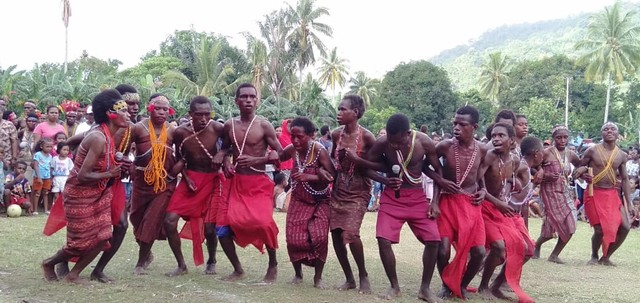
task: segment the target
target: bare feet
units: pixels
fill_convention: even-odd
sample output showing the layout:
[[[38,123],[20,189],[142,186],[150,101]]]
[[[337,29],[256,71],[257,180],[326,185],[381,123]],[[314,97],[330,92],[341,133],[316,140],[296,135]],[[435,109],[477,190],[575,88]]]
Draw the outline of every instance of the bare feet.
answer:
[[[318,289],[325,289],[324,284],[323,286],[322,279],[320,278],[315,278],[314,276],[314,287]]]
[[[370,294],[372,293],[369,280],[368,281],[368,277],[361,277],[360,280],[359,294]]]
[[[338,290],[342,291],[346,290],[355,289],[357,287],[355,281],[347,281],[342,285],[337,288]]]
[[[270,283],[275,283],[277,278],[277,265],[275,266],[269,266],[265,275],[262,281],[262,282],[272,284]]]
[[[245,278],[245,274],[242,270],[242,272],[237,272],[235,271],[230,274],[222,279],[222,280],[232,282],[234,282]]]
[[[510,298],[503,293],[500,288],[501,287],[492,287],[491,290],[492,295],[496,298],[504,300],[510,300]]]
[[[558,256],[550,255],[548,259],[549,262],[552,262],[558,264],[565,264],[565,262],[561,260]]]
[[[492,290],[488,289],[490,288],[486,288],[482,287],[484,288],[478,288],[478,290],[477,294],[484,300],[494,300],[496,297],[493,295]]]
[[[54,269],[54,266],[50,265],[46,265],[48,264],[44,263],[45,262],[41,263],[41,267],[43,271],[43,275],[45,280],[48,281],[56,281],[59,279],[58,278]]]
[[[186,267],[182,268],[183,267],[179,267],[174,270],[174,271],[164,274],[168,277],[173,277],[183,275],[188,273],[188,271]]]
[[[80,285],[90,285],[89,281],[83,278],[78,277],[80,276],[76,276],[69,274],[64,278],[64,280],[65,282],[72,283]]]
[[[447,286],[443,284],[442,287],[437,294],[437,297],[444,299],[447,298],[451,298],[453,297],[453,293],[452,292]]]
[[[427,287],[421,287],[418,294],[418,298],[421,300],[431,303],[439,303],[444,302],[443,300],[439,298]]]
[[[615,267],[616,265],[607,258],[603,257],[602,256],[598,262],[598,264],[600,264],[606,266],[611,266]]]
[[[152,252],[150,251],[148,256],[144,263],[143,262],[142,268],[146,270],[154,260],[154,257]]]
[[[215,275],[216,273],[216,263],[207,263],[206,268],[204,272],[204,274],[211,275]]]
[[[380,295],[379,294],[379,298],[388,300],[392,300],[401,296],[401,294],[400,289],[396,289],[391,287],[389,287],[385,293]]]
[[[302,283],[303,281],[303,277],[301,277],[295,276],[290,283],[290,284],[297,285]]]
[[[533,256],[532,255],[531,259],[539,259],[540,257],[540,247],[536,247],[534,251]]]
[[[597,257],[594,258],[593,256],[587,263],[587,265],[597,265],[599,264],[598,259]]]
[[[62,262],[55,265],[55,270],[56,274],[58,277],[58,279],[61,279],[65,277],[69,272],[69,267],[68,262]]]
[[[111,283],[115,281],[115,280],[107,276],[102,272],[98,272],[100,273],[94,271],[94,272],[91,273],[90,278],[91,281],[98,281],[102,283]]]
[[[134,275],[146,275],[148,274],[143,266],[136,266],[134,270]]]

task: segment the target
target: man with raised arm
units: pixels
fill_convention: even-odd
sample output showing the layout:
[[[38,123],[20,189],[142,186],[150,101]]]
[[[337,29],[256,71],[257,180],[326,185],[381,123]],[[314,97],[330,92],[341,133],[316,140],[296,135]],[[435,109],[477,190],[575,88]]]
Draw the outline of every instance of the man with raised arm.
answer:
[[[216,227],[220,244],[235,269],[226,279],[231,281],[243,278],[245,274],[235,250],[234,240],[241,248],[251,244],[263,253],[266,247],[269,258],[268,268],[263,280],[266,283],[274,283],[277,277],[277,263],[276,256],[278,227],[273,219],[273,203],[272,199],[274,184],[265,173],[265,164],[278,162],[278,154],[282,149],[276,137],[275,131],[270,122],[255,113],[259,101],[255,87],[249,83],[243,83],[237,88],[235,96],[235,102],[239,109],[241,116],[232,118],[225,122],[222,150],[225,154],[224,167],[224,172],[228,180],[228,191],[227,198],[221,201],[217,218]],[[268,146],[272,150],[266,157]]]

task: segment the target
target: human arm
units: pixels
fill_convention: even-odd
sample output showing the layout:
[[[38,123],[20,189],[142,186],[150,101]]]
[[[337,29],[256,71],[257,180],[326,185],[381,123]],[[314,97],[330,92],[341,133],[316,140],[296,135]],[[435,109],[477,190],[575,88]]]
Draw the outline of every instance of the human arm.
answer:
[[[621,176],[624,201],[622,202],[626,205],[625,209],[634,219],[638,215],[632,203],[631,196],[631,191],[629,185],[629,179],[628,175],[626,171],[626,162],[622,161],[621,165],[618,167],[619,175]],[[623,222],[627,222],[625,223],[628,224],[628,219],[623,217]]]
[[[34,171],[34,180],[41,180],[41,178],[39,168],[39,160],[37,160],[41,157],[41,153],[40,152],[36,152],[33,157],[33,160],[31,164]]]
[[[42,138],[43,132],[42,127],[43,129],[42,122],[35,127],[35,128],[32,134],[33,136],[33,141],[34,145],[37,145]]]
[[[590,146],[585,152],[579,162],[579,167],[578,167],[574,170],[573,177],[574,179],[581,178],[587,182],[587,183],[591,183],[592,179],[593,176],[586,174],[588,171],[588,166],[590,165],[593,155],[593,150]]]
[[[265,155],[261,156],[239,155],[237,159],[237,167],[249,167],[251,166],[269,164],[278,165],[279,163],[278,158],[279,160],[278,154],[282,149],[280,143],[277,138],[274,127],[267,121],[263,119],[260,119],[261,126],[263,131],[263,137],[268,147],[272,150]]]
[[[279,161],[282,162],[286,161],[292,158],[292,154],[295,153],[295,148],[292,146],[294,145],[289,145],[278,152]]]
[[[104,172],[98,172],[93,169],[95,165],[98,161],[104,150],[106,145],[105,139],[96,133],[93,133],[83,140],[83,144],[87,149],[87,154],[77,174],[78,181],[85,183],[102,180],[103,179],[120,177],[121,173],[121,167],[117,165]]]

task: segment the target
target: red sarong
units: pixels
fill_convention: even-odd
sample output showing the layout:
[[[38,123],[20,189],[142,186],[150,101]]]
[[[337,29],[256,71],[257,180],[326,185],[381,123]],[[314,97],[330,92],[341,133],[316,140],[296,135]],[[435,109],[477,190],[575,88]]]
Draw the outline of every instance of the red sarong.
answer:
[[[472,203],[472,197],[464,194],[441,194],[439,207],[440,205],[441,215],[437,218],[438,228],[442,238],[449,238],[456,251],[454,259],[444,269],[442,276],[442,280],[455,295],[462,299],[461,282],[467,266],[467,260],[470,249],[477,246],[484,246],[486,237],[484,223],[482,216],[481,207]]]
[[[226,212],[226,218],[216,223],[220,226],[228,224],[234,235],[234,240],[239,246],[244,247],[251,244],[263,253],[265,246],[270,249],[274,249],[278,248],[277,236],[278,234],[278,228],[273,218],[273,196],[274,182],[265,175],[249,175],[235,174],[229,181],[229,189],[227,202],[224,206],[220,204],[220,212]]]
[[[522,270],[524,264],[525,250],[526,246],[521,234],[515,224],[513,219],[504,216],[492,202],[484,200],[482,204],[482,216],[484,220],[486,235],[486,245],[489,250],[489,244],[500,240],[504,241],[506,253],[505,264],[505,275],[506,281],[518,298],[518,302],[534,302],[532,298],[528,296],[520,286],[520,282]]]
[[[113,198],[111,202],[111,218],[113,226],[119,226],[120,222],[120,219],[125,208],[126,200],[126,195],[124,185],[120,179],[116,179],[110,189],[113,191]]]
[[[286,221],[286,237],[287,249],[291,262],[299,262],[309,266],[313,266],[316,259],[326,263],[328,251],[329,227],[329,215],[330,211],[328,194],[320,196],[313,196],[306,192],[302,185],[298,185],[294,190],[291,197],[291,201],[287,210]]]
[[[226,199],[228,192],[228,183],[222,173],[219,173],[214,176],[213,186],[214,188],[211,199],[205,214],[204,223],[206,224],[210,223],[215,224],[219,221],[218,220],[220,205],[222,200]]]
[[[166,209],[166,213],[173,213],[178,215],[189,223],[184,225],[180,235],[182,238],[191,239],[193,246],[193,254],[194,262],[196,266],[203,264],[204,260],[202,245],[204,241],[204,223],[203,218],[209,207],[214,191],[216,182],[214,182],[218,173],[208,173],[186,170],[187,177],[196,185],[196,191],[191,191],[186,181],[183,180],[176,188]]]
[[[410,188],[402,188],[400,191],[400,198],[395,198],[395,191],[387,186],[381,195],[376,227],[376,237],[386,239],[393,243],[399,243],[402,226],[406,222],[418,240],[422,242],[431,241],[435,241],[439,242],[441,240],[436,220],[429,218],[429,212],[430,204],[422,187]]]
[[[616,241],[617,232],[622,223],[621,211],[622,203],[616,189],[606,189],[593,187],[593,196],[591,196],[587,193],[584,198],[584,204],[585,212],[589,220],[590,226],[600,225],[603,232],[603,238],[602,242],[603,250],[603,256],[607,258],[608,254],[609,246]]]

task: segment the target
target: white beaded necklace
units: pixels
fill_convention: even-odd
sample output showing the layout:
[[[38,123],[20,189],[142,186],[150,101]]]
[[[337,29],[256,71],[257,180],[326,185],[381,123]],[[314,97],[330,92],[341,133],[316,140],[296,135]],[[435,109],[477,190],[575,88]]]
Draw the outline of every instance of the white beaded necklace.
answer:
[[[296,165],[298,169],[298,172],[303,173],[306,168],[316,163],[319,157],[320,152],[314,153],[315,147],[315,143],[311,140],[308,145],[307,152],[305,158],[304,163],[300,162],[299,152],[297,150],[295,153],[295,157]],[[324,189],[318,191],[314,189],[306,182],[301,182],[302,186],[305,191],[313,196],[319,196],[324,195],[328,192],[330,188],[328,184]],[[292,185],[292,191],[296,188],[298,182],[294,181]],[[310,160],[311,154],[314,154],[312,159]]]
[[[254,115],[254,116],[245,132],[241,147],[238,145],[238,141],[236,135],[235,129],[235,125],[233,117],[231,119],[232,132],[233,134],[234,142],[239,152],[238,157],[242,155],[244,150],[247,138],[250,130],[253,124],[257,117],[257,115]],[[263,170],[260,170],[256,169],[251,166],[249,166],[250,169],[257,172],[265,173],[267,171]]]

